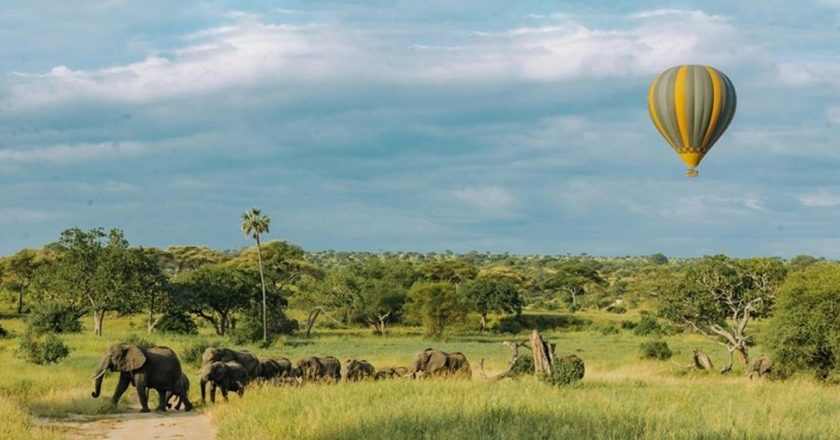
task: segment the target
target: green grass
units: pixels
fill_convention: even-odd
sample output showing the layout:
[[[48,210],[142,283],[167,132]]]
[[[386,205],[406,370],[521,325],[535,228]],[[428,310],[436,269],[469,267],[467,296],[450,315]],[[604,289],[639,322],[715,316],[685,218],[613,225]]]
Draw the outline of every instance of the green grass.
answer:
[[[729,439],[840,438],[840,390],[805,379],[785,382],[749,381],[738,371],[725,377],[715,373],[686,372],[676,364],[690,364],[692,348],[703,348],[719,368],[727,359],[722,348],[693,334],[662,337],[675,353],[670,361],[640,360],[638,346],[650,337],[638,337],[627,331],[605,336],[598,331],[599,326],[623,320],[638,320],[637,314],[578,313],[594,323],[588,331],[543,333],[545,337],[556,343],[559,354],[575,354],[586,360],[586,377],[579,386],[558,389],[532,379],[508,380],[496,383],[485,382],[477,373],[479,360],[484,358],[486,372],[492,375],[506,368],[511,351],[500,343],[507,339],[527,339],[527,334],[512,336],[463,332],[442,341],[424,340],[418,328],[394,328],[388,337],[375,336],[367,329],[336,329],[319,331],[313,339],[283,338],[270,348],[244,347],[262,357],[287,357],[293,360],[309,355],[334,355],[343,361],[348,358],[366,359],[378,367],[409,366],[415,352],[429,346],[467,354],[476,373],[472,381],[420,381],[402,380],[332,385],[307,385],[300,388],[251,387],[244,396],[208,409],[222,439],[277,438],[323,439],[360,438],[374,439],[479,438]],[[0,438],[60,438],[54,430],[33,424],[34,417],[62,417],[72,414],[96,415],[112,412],[107,403],[117,380],[113,375],[105,379],[102,398],[91,399],[93,370],[106,346],[134,334],[145,335],[142,317],[110,318],[105,323],[105,337],[97,338],[88,333],[63,336],[73,352],[58,365],[35,366],[15,357],[18,337],[0,339],[0,353],[5,354],[8,374],[0,375]],[[196,338],[155,334],[146,337],[179,353]],[[18,318],[0,319],[0,325],[20,336],[24,327]],[[198,376],[195,365],[185,367],[193,384],[191,399],[198,400]],[[131,411],[128,406],[137,400],[133,388],[127,392],[118,411]],[[202,328],[202,337],[216,339],[207,328]],[[765,352],[760,345],[751,349],[754,356]],[[764,323],[757,322],[754,329],[760,333]]]

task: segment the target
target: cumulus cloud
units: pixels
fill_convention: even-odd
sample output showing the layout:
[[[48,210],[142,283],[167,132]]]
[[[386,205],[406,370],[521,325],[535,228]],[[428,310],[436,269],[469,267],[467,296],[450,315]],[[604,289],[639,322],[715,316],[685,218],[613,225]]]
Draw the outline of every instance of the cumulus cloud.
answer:
[[[135,142],[109,142],[105,143],[95,143],[61,144],[38,148],[22,149],[0,149],[0,164],[14,164],[47,163],[62,164],[121,157],[135,156],[141,154],[146,150],[143,144]]]
[[[840,206],[840,192],[831,192],[824,190],[821,191],[807,194],[799,195],[798,198],[801,204],[806,207],[831,207]]]
[[[778,73],[780,81],[787,85],[797,87],[827,85],[840,90],[840,62],[806,62],[788,63],[780,63],[778,67]]]
[[[6,77],[4,102],[10,108],[35,107],[75,100],[143,102],[261,84],[293,90],[301,82],[309,84],[386,81],[416,83],[495,81],[563,81],[581,78],[650,75],[667,66],[692,60],[726,64],[749,61],[749,46],[738,43],[739,33],[727,20],[698,11],[668,10],[633,15],[630,29],[591,28],[571,15],[558,14],[550,16],[547,23],[530,27],[519,27],[498,32],[474,32],[467,38],[450,35],[451,42],[437,45],[415,44],[402,40],[388,41],[387,32],[341,24],[306,23],[300,24],[278,24],[264,22],[265,17],[249,13],[228,14],[230,23],[188,34],[184,38],[185,45],[126,64],[86,70],[60,65],[45,73],[16,73]],[[680,17],[663,19],[665,13]]]

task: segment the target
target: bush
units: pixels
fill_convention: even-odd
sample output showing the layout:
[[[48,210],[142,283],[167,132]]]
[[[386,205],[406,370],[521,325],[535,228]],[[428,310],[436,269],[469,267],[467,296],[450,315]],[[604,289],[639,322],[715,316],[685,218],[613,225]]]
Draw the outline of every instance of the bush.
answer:
[[[149,340],[144,337],[137,334],[132,334],[122,342],[124,343],[134,345],[142,349],[146,349],[157,346],[154,341]]]
[[[637,327],[637,323],[633,321],[626,320],[622,320],[620,324],[621,328],[627,330],[632,330],[636,328]]]
[[[627,310],[624,306],[620,305],[614,305],[607,307],[607,311],[611,313],[622,314],[626,313],[628,311]]]
[[[256,312],[245,315],[243,320],[237,323],[237,327],[230,332],[231,341],[237,344],[243,344],[257,342],[261,342],[263,338],[263,331],[262,314]],[[278,313],[274,312],[268,314],[268,335],[269,343],[279,335],[290,334],[297,330],[299,326],[297,320],[289,319],[282,312]]]
[[[767,334],[776,364],[775,369],[781,367],[788,368],[793,371],[809,371],[823,381],[837,376],[840,371],[840,263],[813,263],[802,270],[791,273],[781,288],[776,299],[775,311]]]
[[[57,303],[53,302],[45,302],[35,305],[27,318],[27,333],[37,334],[56,333],[77,333],[82,331],[82,327],[76,314]]]
[[[165,313],[155,328],[164,333],[192,335],[198,335],[198,326],[189,314],[184,312],[172,312],[170,313]]]
[[[610,323],[601,327],[599,331],[603,335],[614,335],[619,333],[620,331],[618,326],[614,323]]]
[[[519,357],[511,370],[513,374],[517,376],[524,375],[530,375],[534,373],[534,369],[533,358],[530,353],[523,353]]]
[[[36,336],[31,334],[27,334],[21,337],[19,348],[19,355],[28,362],[43,365],[57,363],[62,359],[68,356],[70,352],[69,348],[56,334],[49,334],[42,338]]]
[[[665,341],[657,340],[644,342],[640,346],[640,352],[642,359],[651,359],[666,360],[672,357],[672,352]]]
[[[222,347],[226,344],[218,340],[209,340],[205,338],[199,338],[193,340],[190,344],[186,345],[180,356],[179,355],[180,360],[186,364],[192,364],[196,366],[200,366],[202,360],[202,356],[205,350],[209,347]]]
[[[662,334],[662,328],[654,317],[648,314],[643,314],[640,320],[634,329],[634,334],[641,336],[646,336],[654,334]]]
[[[9,332],[4,328],[1,325],[0,328],[0,338],[5,338],[9,336]]]
[[[570,385],[583,379],[585,372],[584,360],[574,355],[567,355],[569,356],[555,357],[551,374],[545,377],[545,380],[552,385]]]

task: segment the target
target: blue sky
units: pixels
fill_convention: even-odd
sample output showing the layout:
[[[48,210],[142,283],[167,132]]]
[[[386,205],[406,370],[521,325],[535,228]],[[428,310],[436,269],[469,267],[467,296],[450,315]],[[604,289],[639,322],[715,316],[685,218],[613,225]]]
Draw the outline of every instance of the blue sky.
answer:
[[[840,2],[709,1],[691,2],[329,1],[270,2],[252,1],[192,2],[97,0],[52,2],[4,0],[0,18],[0,255],[49,243],[68,227],[120,227],[134,245],[200,244],[230,249],[248,244],[239,230],[239,214],[256,205],[272,217],[272,238],[284,238],[310,249],[456,251],[638,255],[659,252],[678,257],[724,252],[736,256],[812,254],[840,259]],[[683,165],[650,124],[645,102],[648,85],[659,71],[681,63],[711,64],[728,74],[739,93],[739,107],[732,125],[701,165],[699,179],[686,179]]]

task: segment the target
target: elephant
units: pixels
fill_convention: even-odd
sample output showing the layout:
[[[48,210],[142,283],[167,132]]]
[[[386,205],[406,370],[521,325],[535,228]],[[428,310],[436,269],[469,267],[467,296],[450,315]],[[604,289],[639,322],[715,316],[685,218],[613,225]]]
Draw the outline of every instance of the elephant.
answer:
[[[472,374],[470,365],[465,355],[458,352],[454,352],[450,354],[436,349],[428,348],[416,354],[411,371],[411,377],[418,378],[428,376],[452,376],[457,377],[470,378]]]
[[[237,362],[233,361],[224,362],[217,361],[208,364],[202,367],[202,375],[201,379],[202,387],[202,403],[205,399],[204,386],[208,381],[211,385],[210,390],[210,401],[215,404],[216,389],[220,387],[224,401],[228,402],[228,391],[236,392],[241,397],[244,395],[245,387],[250,381],[250,377],[244,367]]]
[[[258,378],[261,374],[261,364],[258,358],[254,355],[247,352],[237,351],[227,348],[208,347],[204,352],[202,356],[202,367],[210,364],[214,362],[238,362],[246,371],[249,378]],[[201,395],[205,396],[205,382],[201,381]]]
[[[291,362],[286,358],[281,358],[277,360],[269,360],[261,362],[261,370],[259,378],[266,380],[277,378],[282,378],[291,377],[293,367]]]
[[[168,391],[166,397],[167,409],[173,408],[171,409],[179,410],[183,403],[185,406],[185,402],[178,396],[183,395],[188,395],[190,386],[190,382],[187,376],[183,372],[181,377],[177,383],[177,385],[179,392]]]
[[[402,367],[390,367],[379,370],[377,370],[374,376],[374,380],[380,380],[394,378],[404,377],[409,375],[409,369]]]
[[[192,406],[182,385],[178,385],[183,375],[180,361],[175,353],[167,347],[160,347],[142,348],[132,344],[118,343],[110,346],[102,357],[94,377],[95,381],[95,390],[90,394],[94,398],[98,398],[101,393],[102,382],[107,371],[119,371],[120,375],[118,383],[110,402],[115,407],[130,384],[136,387],[141,406],[141,412],[149,412],[148,401],[148,389],[155,389],[160,397],[157,411],[165,411],[168,391],[177,396],[183,403],[186,411],[190,411]]]
[[[339,381],[341,378],[341,365],[339,360],[332,356],[327,356],[322,358],[314,357],[309,357],[299,360],[293,370],[294,377],[300,378],[305,381],[319,380],[334,381]]]
[[[345,361],[344,368],[344,379],[347,381],[358,381],[374,377],[375,373],[375,369],[370,363],[365,360],[358,361],[354,359],[349,359]]]
[[[751,380],[754,374],[757,374],[759,378],[763,377],[771,372],[773,366],[773,362],[767,355],[762,355],[755,358],[749,368],[746,374]]]

